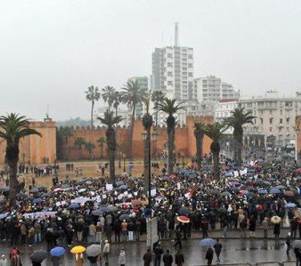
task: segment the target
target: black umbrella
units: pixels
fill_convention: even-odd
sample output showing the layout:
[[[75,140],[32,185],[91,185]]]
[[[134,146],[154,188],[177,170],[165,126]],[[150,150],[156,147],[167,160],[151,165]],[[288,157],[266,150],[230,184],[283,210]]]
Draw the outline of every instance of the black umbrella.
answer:
[[[49,253],[43,250],[38,250],[36,251],[32,254],[30,258],[31,258],[32,262],[40,263],[47,258],[48,254]]]

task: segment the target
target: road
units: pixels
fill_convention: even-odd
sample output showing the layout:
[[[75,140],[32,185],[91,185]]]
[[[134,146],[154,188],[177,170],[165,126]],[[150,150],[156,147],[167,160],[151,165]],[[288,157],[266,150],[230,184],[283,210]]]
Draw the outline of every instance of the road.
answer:
[[[285,241],[281,239],[279,247],[275,247],[275,240],[266,240],[266,241],[257,239],[252,240],[248,239],[228,239],[226,240],[221,240],[223,247],[221,258],[221,264],[240,263],[249,263],[254,264],[260,262],[272,262],[270,261],[282,262],[287,261]],[[124,247],[127,255],[127,265],[133,266],[136,265],[143,265],[142,261],[142,257],[146,250],[145,242],[128,242],[125,244],[116,244],[112,245],[112,252],[110,258],[110,265],[118,266],[118,255],[121,248]],[[200,239],[195,239],[191,240],[183,241],[183,249],[182,249],[185,259],[185,265],[202,265],[206,264],[204,259],[206,251],[206,248],[201,247],[199,244]],[[42,244],[33,248],[29,247],[21,247],[23,265],[31,265],[29,257],[33,250],[42,249],[46,249]],[[69,253],[64,256],[64,266],[74,265],[74,261],[72,255]],[[171,241],[163,241],[162,246],[164,249],[169,248],[174,255],[174,250]],[[1,244],[1,252],[7,254],[9,250],[8,246]],[[51,265],[50,258],[43,262],[43,266]],[[291,260],[295,260],[294,252],[291,252]],[[213,263],[216,263],[215,258]],[[85,265],[89,265],[87,262]]]

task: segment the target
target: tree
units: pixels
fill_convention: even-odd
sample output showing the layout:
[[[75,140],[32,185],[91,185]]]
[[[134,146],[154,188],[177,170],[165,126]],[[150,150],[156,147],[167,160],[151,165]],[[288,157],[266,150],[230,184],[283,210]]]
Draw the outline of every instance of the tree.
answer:
[[[93,128],[93,120],[94,108],[95,102],[99,100],[100,98],[100,93],[98,87],[94,87],[93,85],[89,87],[88,88],[86,92],[85,91],[86,95],[86,99],[91,102],[91,128]]]
[[[149,108],[151,96],[150,92],[145,95],[145,96],[143,100],[144,103],[146,108],[146,112],[143,117],[142,121],[145,131],[144,152],[144,178],[145,183],[144,188],[146,192],[149,191],[151,180],[150,182],[151,176],[151,128],[153,123],[153,119],[149,112]]]
[[[80,150],[82,149],[82,147],[86,145],[86,141],[83,139],[85,138],[79,137],[75,139],[74,144],[75,147]]]
[[[201,122],[197,122],[199,123],[195,123],[194,132],[195,139],[196,141],[196,156],[195,156],[197,164],[199,169],[201,169],[202,156],[203,150],[203,145],[204,131],[204,127],[205,125]]]
[[[112,183],[115,184],[115,160],[116,142],[115,125],[122,121],[122,120],[121,116],[114,116],[113,112],[112,112],[108,110],[104,113],[104,118],[98,117],[98,118],[101,122],[103,124],[107,126],[106,135],[106,141],[108,148],[109,157],[110,171],[110,178]]]
[[[245,111],[243,107],[239,107],[230,113],[232,114],[229,118],[225,119],[225,123],[229,126],[233,128],[233,136],[235,144],[234,147],[234,159],[239,166],[241,165],[242,159],[243,138],[243,125],[248,124],[253,124],[253,120],[257,117],[253,116],[252,115],[252,111]]]
[[[41,137],[41,134],[37,131],[30,128],[29,120],[27,120],[25,116],[23,116],[13,113],[6,116],[0,116],[0,137],[6,141],[6,148],[5,159],[9,167],[9,183],[10,187],[9,196],[10,206],[15,207],[16,202],[17,186],[18,188],[17,172],[19,156],[19,145],[20,139],[30,135],[37,135]]]
[[[116,91],[114,87],[107,85],[109,86],[104,87],[102,90],[102,97],[105,102],[108,103],[108,110],[111,111],[112,106],[114,103],[114,102],[116,95]]]
[[[103,137],[100,137],[97,141],[98,145],[100,149],[100,159],[103,159],[104,155],[104,145],[106,142],[106,138],[102,136]]]
[[[212,141],[210,148],[213,158],[213,173],[216,178],[218,178],[220,174],[219,156],[220,152],[220,145],[219,143],[222,137],[224,132],[227,128],[225,125],[217,122],[214,122],[216,123],[205,125],[203,128],[204,132]]]
[[[127,82],[126,87],[122,88],[121,97],[123,103],[127,104],[131,112],[131,123],[129,129],[128,155],[129,159],[131,162],[133,158],[132,150],[133,134],[133,132],[135,117],[136,108],[137,104],[141,103],[146,94],[146,90],[141,88],[137,80],[135,81],[131,80]]]
[[[113,103],[113,107],[115,108],[115,116],[119,115],[118,114],[118,108],[119,106],[122,102],[122,95],[120,91],[115,91]]]
[[[176,99],[169,99],[165,97],[158,105],[160,111],[162,111],[168,115],[166,122],[167,124],[167,130],[168,140],[167,144],[168,148],[168,172],[170,175],[173,171],[174,166],[175,162],[175,132],[176,120],[174,116],[179,110],[183,109],[183,104],[181,103],[176,104]]]
[[[95,148],[95,144],[94,144],[91,142],[86,142],[85,145],[85,147],[89,154],[89,158],[92,159],[92,155],[93,151]]]
[[[162,91],[156,90],[157,91],[153,91],[151,99],[152,100],[154,104],[155,116],[155,125],[157,128],[158,124],[159,107],[159,103],[161,103],[165,96],[165,95]]]
[[[69,137],[71,137],[73,134],[73,129],[70,127],[60,127],[56,128],[56,135],[57,153],[57,158],[60,159],[65,159],[64,148],[64,147],[62,146],[67,145]]]

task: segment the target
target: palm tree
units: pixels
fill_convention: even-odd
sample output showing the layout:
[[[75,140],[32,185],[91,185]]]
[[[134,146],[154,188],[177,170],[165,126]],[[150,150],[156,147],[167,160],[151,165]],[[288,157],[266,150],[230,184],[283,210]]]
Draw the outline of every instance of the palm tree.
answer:
[[[93,85],[89,87],[88,88],[86,92],[85,91],[86,95],[86,99],[91,102],[91,128],[93,128],[93,120],[94,108],[95,102],[99,100],[100,98],[100,93],[98,87],[94,87]]]
[[[85,138],[79,137],[77,138],[76,138],[74,142],[74,146],[78,149],[82,149],[82,146],[85,146],[86,142],[84,139]]]
[[[168,143],[167,141],[168,149],[168,172],[170,175],[173,171],[174,166],[175,162],[175,132],[176,120],[174,116],[179,110],[183,109],[183,107],[182,103],[176,103],[176,99],[169,99],[165,97],[162,101],[162,102],[158,103],[158,107],[160,111],[162,111],[168,115],[167,119],[166,121],[167,125]]]
[[[108,110],[111,111],[112,106],[114,102],[115,96],[116,98],[116,91],[114,87],[107,85],[109,86],[104,87],[102,90],[102,97],[105,102],[108,103]]]
[[[243,138],[243,125],[248,124],[253,124],[253,120],[257,117],[253,116],[252,115],[252,111],[246,111],[245,113],[245,109],[241,107],[239,107],[230,113],[232,113],[231,117],[230,117],[224,120],[226,124],[234,129],[233,133],[233,137],[235,142],[234,149],[234,159],[239,166],[241,165],[242,159]]]
[[[222,137],[224,132],[227,128],[225,125],[217,122],[214,122],[216,123],[205,125],[203,128],[204,132],[212,141],[210,148],[213,158],[213,173],[216,178],[218,178],[220,174],[219,156],[220,152],[220,145],[219,143]]]
[[[120,91],[115,91],[113,103],[113,107],[115,108],[115,116],[119,115],[118,114],[118,108],[122,101],[122,96]]]
[[[106,141],[108,148],[109,155],[110,173],[110,178],[112,183],[115,184],[115,160],[116,142],[115,125],[122,121],[122,120],[121,116],[114,116],[113,112],[110,112],[108,109],[104,114],[104,118],[98,117],[98,118],[101,122],[102,123],[107,126],[106,135]]]
[[[145,192],[149,191],[151,182],[151,128],[153,123],[153,119],[149,112],[149,108],[151,96],[151,92],[148,92],[144,98],[143,101],[145,105],[146,109],[146,113],[144,115],[142,119],[142,121],[145,131],[144,152],[144,178],[145,184],[144,186]]]
[[[201,122],[197,122],[199,123],[195,123],[194,134],[196,142],[196,161],[199,169],[201,169],[202,155],[203,151],[203,147],[204,129],[203,129],[205,125]]]
[[[14,207],[16,203],[16,196],[18,184],[17,175],[17,171],[19,156],[19,145],[20,139],[30,135],[37,135],[42,136],[39,132],[33,129],[29,128],[30,125],[28,121],[25,116],[21,116],[15,113],[11,113],[6,116],[0,116],[0,137],[6,141],[6,150],[5,159],[9,167],[9,174],[10,180],[9,178],[10,189],[9,196],[10,206]]]
[[[152,100],[154,104],[155,116],[155,124],[157,128],[158,125],[158,121],[159,107],[159,103],[164,99],[165,95],[162,91],[156,90],[157,91],[153,91],[151,100]]]
[[[91,142],[86,142],[85,145],[86,150],[88,151],[90,160],[92,159],[92,155],[93,151],[95,148],[95,144],[94,144]]]
[[[58,127],[57,129],[56,127],[56,132],[57,156],[58,159],[65,159],[65,150],[63,146],[67,144],[68,142],[69,136],[70,138],[73,134],[73,128],[71,127]]]
[[[103,137],[100,137],[97,141],[98,144],[100,149],[100,159],[103,159],[104,155],[104,145],[106,142],[106,138],[102,136]]]
[[[146,90],[141,88],[137,80],[133,81],[131,80],[127,82],[126,87],[122,88],[123,89],[121,98],[123,103],[126,103],[131,111],[131,123],[129,129],[129,135],[128,152],[128,156],[130,161],[132,161],[133,157],[132,151],[133,133],[133,129],[134,125],[136,108],[137,104],[141,103],[146,94]]]

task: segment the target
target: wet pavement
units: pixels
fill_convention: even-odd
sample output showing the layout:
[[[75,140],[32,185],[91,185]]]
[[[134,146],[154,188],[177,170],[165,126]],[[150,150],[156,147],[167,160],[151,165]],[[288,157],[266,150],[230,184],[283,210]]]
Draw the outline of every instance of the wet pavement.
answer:
[[[221,239],[221,241],[223,248],[221,255],[221,264],[244,263],[254,264],[260,262],[283,262],[288,261],[286,254],[286,246],[284,240],[280,240],[279,245],[276,244],[274,240],[251,239]],[[127,265],[143,265],[142,257],[146,250],[146,243],[141,241],[142,242],[127,242],[123,244],[113,244],[110,259],[110,265],[118,266],[118,258],[119,252],[122,247],[125,248],[127,256]],[[206,248],[201,247],[199,243],[200,239],[194,239],[192,240],[183,241],[183,249],[182,249],[185,259],[185,265],[202,265],[206,264],[205,258]],[[20,247],[22,254],[22,259],[23,265],[31,265],[29,257],[33,250],[41,249],[45,249],[44,244],[32,247]],[[61,265],[75,265],[74,262],[73,257],[70,253],[65,255],[64,260]],[[162,241],[162,246],[164,250],[168,248],[174,255],[173,241]],[[1,252],[8,254],[9,248],[4,245],[1,245]],[[52,265],[50,259],[48,259],[41,265],[45,266],[48,265]],[[290,260],[294,262],[295,258],[292,250]],[[90,265],[86,261],[85,265]],[[216,257],[213,262],[216,263]]]

